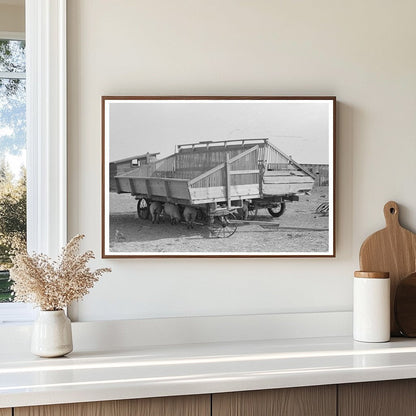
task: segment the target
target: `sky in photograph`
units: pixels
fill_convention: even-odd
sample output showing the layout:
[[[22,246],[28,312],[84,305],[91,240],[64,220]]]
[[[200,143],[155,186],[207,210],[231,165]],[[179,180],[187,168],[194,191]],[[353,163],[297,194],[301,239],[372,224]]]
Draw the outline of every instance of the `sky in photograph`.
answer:
[[[246,138],[269,138],[274,145],[300,163],[328,163],[330,157],[329,140],[331,119],[332,105],[330,101],[310,101],[306,102],[273,100],[255,101],[196,101],[112,101],[109,105],[109,160],[113,161],[148,152],[152,153],[160,152],[159,159],[174,153],[176,145],[211,140],[224,140]]]

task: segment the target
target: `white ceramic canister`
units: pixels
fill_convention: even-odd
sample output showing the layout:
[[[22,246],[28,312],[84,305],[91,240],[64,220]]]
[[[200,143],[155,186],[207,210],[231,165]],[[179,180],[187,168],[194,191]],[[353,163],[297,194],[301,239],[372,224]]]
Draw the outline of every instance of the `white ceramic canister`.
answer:
[[[386,342],[390,340],[390,280],[388,272],[372,272],[356,271],[354,274],[353,315],[353,336],[356,341],[367,342]]]

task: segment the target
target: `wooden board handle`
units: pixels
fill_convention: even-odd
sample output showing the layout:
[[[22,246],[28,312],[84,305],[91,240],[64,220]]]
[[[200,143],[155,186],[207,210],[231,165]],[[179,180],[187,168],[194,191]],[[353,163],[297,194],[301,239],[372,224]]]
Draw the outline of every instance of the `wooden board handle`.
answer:
[[[394,201],[390,201],[385,204],[384,209],[384,214],[387,228],[388,227],[396,227],[400,226],[399,219],[399,208],[398,204]]]

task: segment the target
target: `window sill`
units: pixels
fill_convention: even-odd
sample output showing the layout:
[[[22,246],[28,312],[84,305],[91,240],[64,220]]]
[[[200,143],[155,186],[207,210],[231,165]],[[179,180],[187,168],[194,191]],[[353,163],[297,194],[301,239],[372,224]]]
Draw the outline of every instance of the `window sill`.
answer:
[[[19,325],[32,322],[36,316],[36,312],[30,304],[18,303],[14,303],[0,303],[0,325]]]

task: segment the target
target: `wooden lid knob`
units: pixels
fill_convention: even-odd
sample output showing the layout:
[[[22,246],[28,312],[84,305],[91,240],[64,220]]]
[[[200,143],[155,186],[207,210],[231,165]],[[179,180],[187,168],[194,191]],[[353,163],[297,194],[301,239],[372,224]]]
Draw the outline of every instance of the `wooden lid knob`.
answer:
[[[389,272],[385,272],[373,271],[369,272],[365,271],[355,271],[354,273],[354,277],[361,278],[381,278],[386,279],[384,278],[389,278]]]

